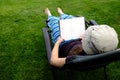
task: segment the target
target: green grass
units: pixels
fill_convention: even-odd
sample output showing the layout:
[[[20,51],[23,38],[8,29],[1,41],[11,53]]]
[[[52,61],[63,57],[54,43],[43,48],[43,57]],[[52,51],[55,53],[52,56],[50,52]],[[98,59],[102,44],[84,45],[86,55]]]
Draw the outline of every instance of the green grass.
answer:
[[[99,24],[107,24],[113,27],[117,31],[119,38],[119,42],[120,40],[120,1],[118,0],[98,0],[100,1],[94,0],[71,0],[73,1],[67,0],[0,0],[0,80],[52,80],[52,77],[51,72],[48,68],[47,60],[46,56],[44,43],[42,34],[41,30],[45,25],[45,21],[47,18],[44,13],[44,8],[49,7],[53,15],[58,16],[58,14],[56,11],[56,7],[61,7],[65,13],[75,15],[80,15],[84,16],[88,20],[92,19],[96,20]],[[94,79],[100,80],[104,80],[100,78],[104,76],[102,76],[102,73],[97,73],[101,71],[99,70],[100,71],[82,72],[73,72],[74,76],[73,75],[74,79],[72,80],[96,80]],[[109,80],[120,80],[120,62],[115,62],[107,66],[107,72]],[[71,76],[69,76],[62,72],[62,77],[69,77]],[[61,80],[65,80],[64,79],[60,79],[61,77],[58,78]]]

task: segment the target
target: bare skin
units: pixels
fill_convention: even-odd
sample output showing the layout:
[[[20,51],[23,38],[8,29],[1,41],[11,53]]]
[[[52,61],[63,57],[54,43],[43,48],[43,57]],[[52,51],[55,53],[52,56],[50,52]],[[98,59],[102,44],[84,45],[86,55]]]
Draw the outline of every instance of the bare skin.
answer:
[[[59,46],[60,44],[63,40],[62,38],[59,38],[57,42],[55,44],[52,51],[50,62],[50,64],[55,66],[58,67],[62,67],[65,63],[66,58],[65,57],[63,58],[59,58],[58,53]]]
[[[49,9],[47,8],[45,9],[45,13],[47,16],[51,16],[51,13]]]

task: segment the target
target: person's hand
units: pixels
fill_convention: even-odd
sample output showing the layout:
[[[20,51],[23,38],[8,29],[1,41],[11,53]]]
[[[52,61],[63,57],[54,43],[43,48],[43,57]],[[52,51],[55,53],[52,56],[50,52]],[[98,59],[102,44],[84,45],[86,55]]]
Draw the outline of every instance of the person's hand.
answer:
[[[82,39],[82,35],[80,35],[80,39]]]
[[[64,42],[64,39],[60,37],[59,37],[56,43],[56,44],[60,44],[63,40]]]

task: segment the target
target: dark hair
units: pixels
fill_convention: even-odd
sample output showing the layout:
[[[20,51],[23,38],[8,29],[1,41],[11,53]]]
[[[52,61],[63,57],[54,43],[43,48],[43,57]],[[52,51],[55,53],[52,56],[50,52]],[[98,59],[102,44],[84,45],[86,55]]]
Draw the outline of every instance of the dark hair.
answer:
[[[61,47],[59,51],[59,57],[64,57],[68,56],[81,54],[83,50],[81,40],[71,40],[70,42],[66,43],[63,45]]]

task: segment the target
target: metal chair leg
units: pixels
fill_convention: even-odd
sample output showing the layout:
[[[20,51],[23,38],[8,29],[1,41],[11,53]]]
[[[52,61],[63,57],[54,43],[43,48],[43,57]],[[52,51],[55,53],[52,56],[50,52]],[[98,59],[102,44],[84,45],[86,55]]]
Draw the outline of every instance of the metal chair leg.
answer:
[[[106,66],[104,68],[104,80],[107,80],[107,77]]]

